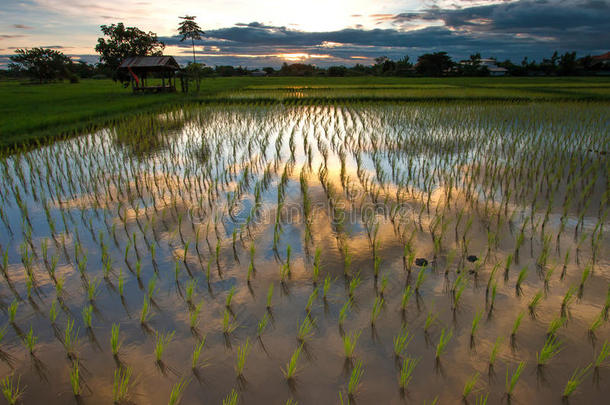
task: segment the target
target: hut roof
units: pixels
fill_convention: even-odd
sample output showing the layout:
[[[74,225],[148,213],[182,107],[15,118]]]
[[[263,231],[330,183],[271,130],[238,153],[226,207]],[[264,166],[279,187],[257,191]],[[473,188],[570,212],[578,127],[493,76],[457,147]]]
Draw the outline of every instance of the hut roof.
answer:
[[[162,70],[167,69],[176,70],[180,69],[180,66],[172,56],[144,56],[142,57],[130,57],[124,60],[119,67],[119,69],[126,69],[130,68],[135,69],[144,69],[155,70],[160,69]]]

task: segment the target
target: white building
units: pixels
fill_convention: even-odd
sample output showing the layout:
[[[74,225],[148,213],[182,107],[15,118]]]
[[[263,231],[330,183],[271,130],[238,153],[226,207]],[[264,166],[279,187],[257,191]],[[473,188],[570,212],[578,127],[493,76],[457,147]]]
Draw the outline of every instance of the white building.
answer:
[[[507,69],[502,67],[497,66],[497,64],[496,60],[491,58],[486,58],[488,59],[481,59],[480,62],[480,66],[482,67],[486,67],[489,72],[490,72],[490,76],[503,76],[507,74]]]

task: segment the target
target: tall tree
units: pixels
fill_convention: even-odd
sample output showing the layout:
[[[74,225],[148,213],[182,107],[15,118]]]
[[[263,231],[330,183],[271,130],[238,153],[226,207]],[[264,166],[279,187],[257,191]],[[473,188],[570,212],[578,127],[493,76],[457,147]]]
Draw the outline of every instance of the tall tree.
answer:
[[[205,33],[200,27],[195,20],[196,16],[189,16],[187,15],[183,17],[179,17],[183,21],[179,23],[178,32],[182,36],[181,41],[182,42],[190,38],[192,43],[193,57],[193,63],[196,63],[196,58],[195,54],[194,41],[203,39],[202,37]]]
[[[11,63],[8,68],[14,72],[22,72],[33,78],[38,79],[40,83],[46,81],[50,81],[62,78],[74,76],[68,69],[72,64],[72,60],[61,52],[52,49],[36,48],[30,49],[17,49],[14,56],[10,56]]]
[[[424,54],[418,57],[418,60],[416,65],[416,69],[419,74],[431,76],[441,76],[447,72],[454,64],[449,55],[445,52],[436,52],[431,54]]]
[[[114,74],[124,59],[135,56],[160,56],[165,46],[164,42],[159,41],[156,34],[152,32],[147,33],[135,27],[125,27],[123,23],[109,25],[101,25],[101,30],[105,37],[99,38],[95,49],[100,55],[100,62]]]

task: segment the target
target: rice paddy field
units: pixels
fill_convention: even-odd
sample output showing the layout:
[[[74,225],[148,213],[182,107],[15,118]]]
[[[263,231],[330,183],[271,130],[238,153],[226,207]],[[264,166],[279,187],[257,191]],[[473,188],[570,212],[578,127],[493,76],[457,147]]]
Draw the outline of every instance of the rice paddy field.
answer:
[[[253,98],[250,103],[191,105],[161,113],[134,115],[106,128],[32,149],[22,149],[1,156],[0,204],[0,371],[2,392],[8,403],[161,404],[395,404],[604,403],[610,392],[610,325],[609,175],[610,115],[607,101],[368,102],[266,103],[262,99],[320,92],[318,88],[297,89],[256,87],[227,92],[223,97]],[[391,97],[397,90],[389,86],[370,90]],[[359,89],[335,89],[350,98]]]

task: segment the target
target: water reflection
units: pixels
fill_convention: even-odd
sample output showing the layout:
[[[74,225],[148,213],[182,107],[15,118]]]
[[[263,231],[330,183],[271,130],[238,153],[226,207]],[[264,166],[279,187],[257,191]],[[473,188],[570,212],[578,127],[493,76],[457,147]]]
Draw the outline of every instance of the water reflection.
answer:
[[[422,403],[438,396],[439,404],[460,401],[464,382],[478,372],[480,385],[494,404],[504,399],[504,375],[523,359],[529,364],[516,389],[515,399],[557,400],[574,368],[590,361],[609,335],[607,321],[597,328],[594,339],[587,339],[589,327],[604,308],[610,276],[607,224],[607,161],[582,150],[599,150],[608,139],[607,110],[603,105],[542,104],[524,105],[425,105],[268,107],[234,106],[191,108],[162,115],[140,116],[108,130],[3,159],[2,198],[3,309],[8,322],[11,301],[18,302],[12,326],[5,331],[2,368],[5,375],[14,370],[29,387],[23,398],[29,402],[52,396],[58,404],[73,399],[64,345],[66,324],[73,319],[81,335],[77,357],[83,368],[83,402],[106,403],[111,399],[114,371],[118,363],[134,371],[130,392],[133,402],[166,403],[173,385],[183,377],[190,381],[183,400],[220,403],[234,387],[247,403],[278,403],[292,397],[302,403],[334,403],[347,394],[350,365],[343,352],[343,336],[361,331],[353,356],[363,362],[364,375],[355,402]],[[559,316],[567,290],[584,286],[565,311],[567,322],[556,331],[566,348],[550,362],[543,380],[535,372],[536,354],[544,343],[550,324]],[[419,360],[412,381],[402,393],[397,383],[401,363],[394,357],[394,338],[404,326],[413,336],[403,356]],[[33,368],[22,340],[31,325],[38,340],[39,365]],[[176,332],[159,365],[155,359],[155,332]],[[509,339],[516,318],[539,292],[543,293],[534,317],[524,316],[514,339]],[[302,343],[296,378],[288,385],[281,370]],[[123,344],[117,359],[108,351],[111,324],[119,324]],[[252,345],[242,377],[236,377],[237,348],[248,339]],[[598,387],[582,389],[577,399],[594,403],[603,396],[603,369]],[[440,359],[435,356],[439,339],[451,330],[453,335]],[[192,368],[192,353],[203,337],[202,366]],[[296,338],[306,316],[313,321],[313,328],[300,343]],[[491,373],[489,356],[496,339],[502,338]],[[92,327],[87,329],[82,309],[92,306]],[[483,313],[475,336],[472,332],[472,319],[477,312]],[[527,271],[516,295],[517,278],[524,267]],[[383,298],[383,305],[372,323],[373,309]],[[269,323],[257,338],[262,319]],[[415,258],[425,259],[425,267],[417,267]]]

